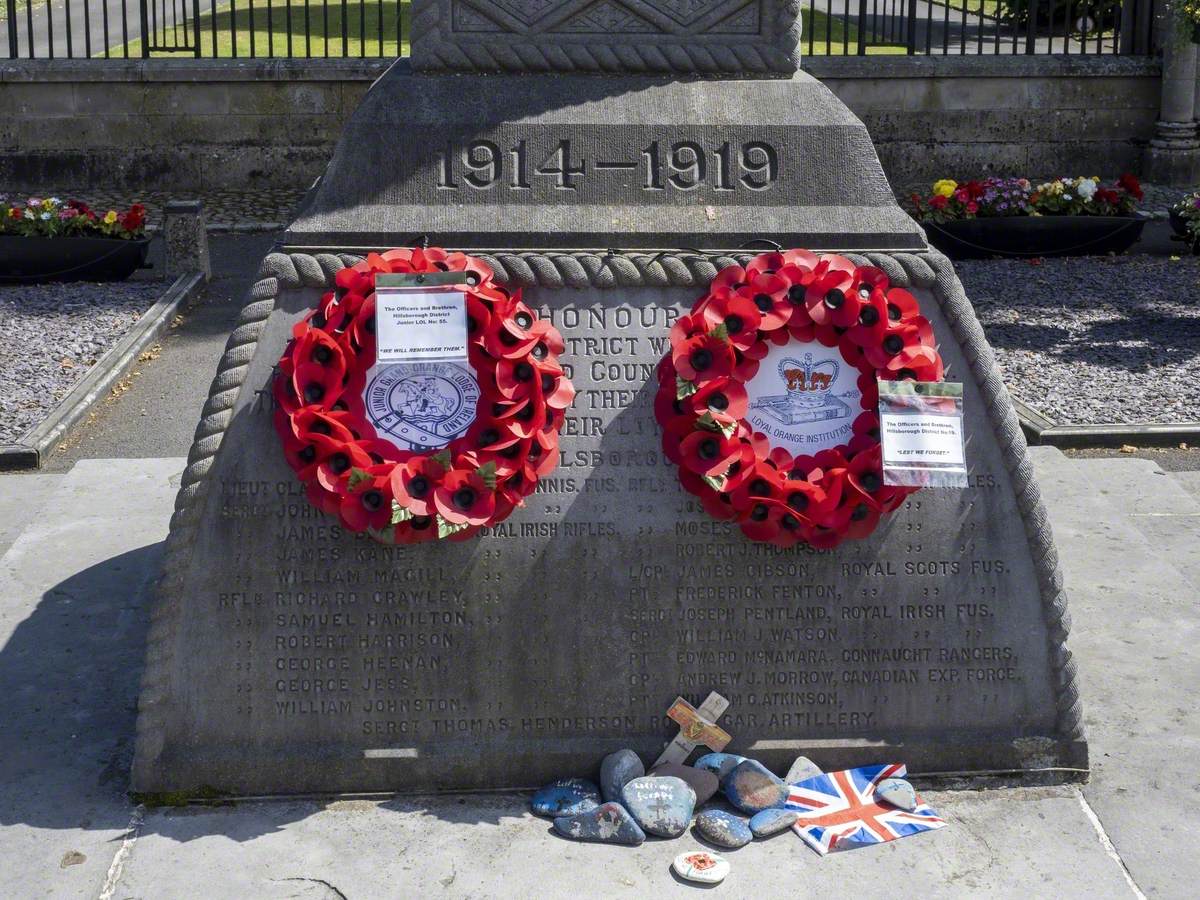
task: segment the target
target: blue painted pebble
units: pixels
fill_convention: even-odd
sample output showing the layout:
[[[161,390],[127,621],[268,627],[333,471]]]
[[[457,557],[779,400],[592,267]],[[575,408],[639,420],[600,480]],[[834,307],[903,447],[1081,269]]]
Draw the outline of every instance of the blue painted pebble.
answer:
[[[721,810],[709,809],[700,813],[695,822],[697,832],[709,842],[728,849],[737,849],[751,842],[753,835],[746,820]]]
[[[648,776],[634,779],[625,785],[622,792],[622,803],[636,821],[647,834],[669,838],[677,837],[685,831],[691,820],[696,801],[696,793],[683,779],[671,776],[662,777]]]
[[[783,806],[789,794],[789,786],[757,761],[747,759],[734,768],[724,779],[721,786],[728,800],[740,811],[752,815],[764,810]]]
[[[604,802],[620,802],[622,790],[627,783],[634,779],[645,775],[644,765],[635,752],[629,749],[622,749],[606,756],[601,763],[600,778],[600,788]]]
[[[718,752],[704,754],[696,760],[692,767],[709,771],[716,775],[719,781],[724,779],[737,765],[746,760],[746,758],[738,755]]]
[[[918,803],[914,788],[906,780],[898,778],[887,778],[878,783],[875,792],[875,798],[886,802],[898,808],[908,811],[916,810]]]
[[[772,808],[756,813],[749,821],[749,827],[754,836],[758,838],[765,838],[782,832],[790,828],[798,818],[799,814],[796,810],[777,808]]]
[[[542,788],[535,793],[531,801],[531,808],[535,815],[550,818],[575,815],[598,807],[601,802],[600,792],[596,785],[583,779],[567,778],[558,780]]]
[[[593,809],[575,816],[555,818],[553,825],[555,831],[566,838],[579,841],[618,844],[636,847],[644,842],[646,835],[627,810],[618,803],[606,803]]]

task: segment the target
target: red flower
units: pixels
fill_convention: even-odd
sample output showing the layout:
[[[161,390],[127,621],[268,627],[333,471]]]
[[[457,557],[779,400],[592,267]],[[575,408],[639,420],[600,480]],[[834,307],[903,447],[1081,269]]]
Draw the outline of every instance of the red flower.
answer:
[[[720,432],[697,428],[681,440],[680,446],[681,460],[683,466],[700,475],[713,477],[725,475],[731,464],[741,459],[742,443],[735,438],[729,438]]]
[[[736,420],[742,418],[747,414],[749,404],[747,392],[743,384],[732,378],[722,378],[706,382],[697,392],[688,397],[686,401],[691,410],[697,415],[709,412]]]
[[[729,340],[733,346],[741,350],[745,350],[754,344],[758,337],[758,331],[763,319],[761,312],[752,300],[738,293],[725,296],[711,296],[701,309],[704,320],[710,330],[722,325],[726,329]]]
[[[751,276],[751,280],[737,290],[735,296],[749,302],[757,309],[761,316],[759,328],[763,331],[771,331],[780,328],[788,322],[792,314],[792,305],[787,292],[791,286],[789,282],[777,274],[768,274],[764,273]]]
[[[1118,180],[1118,184],[1127,192],[1137,200],[1140,201],[1144,198],[1144,193],[1137,178],[1132,173],[1123,173]]]
[[[392,494],[401,506],[418,515],[432,515],[434,493],[444,477],[446,471],[440,462],[428,456],[416,456],[393,468],[390,480]]]
[[[495,508],[495,493],[474,470],[454,469],[447,473],[434,492],[434,501],[438,513],[450,524],[483,525],[489,520]]]
[[[942,210],[948,205],[948,197],[941,195],[935,195],[929,199],[929,205],[935,209]]]
[[[392,496],[390,476],[394,466],[385,464],[372,466],[364,470],[359,470],[360,475],[357,481],[354,472],[349,480],[357,482],[342,496],[339,512],[342,522],[353,531],[362,531],[368,529],[381,529],[389,526],[392,514]]]
[[[735,360],[732,344],[725,340],[709,335],[701,334],[686,340],[674,349],[672,360],[679,377],[687,381],[695,381],[702,377],[706,380],[726,377],[732,373]]]

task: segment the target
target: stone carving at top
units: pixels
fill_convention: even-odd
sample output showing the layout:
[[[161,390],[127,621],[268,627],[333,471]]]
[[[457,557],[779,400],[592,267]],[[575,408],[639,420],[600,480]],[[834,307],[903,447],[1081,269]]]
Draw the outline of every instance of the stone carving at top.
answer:
[[[673,73],[716,76],[789,76],[799,68],[800,0],[413,0],[412,66],[419,71],[634,73]]]

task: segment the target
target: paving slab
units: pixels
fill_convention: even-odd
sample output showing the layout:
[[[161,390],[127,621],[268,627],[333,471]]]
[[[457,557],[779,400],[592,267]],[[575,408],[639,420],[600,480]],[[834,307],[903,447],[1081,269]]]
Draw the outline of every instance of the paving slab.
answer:
[[[0,557],[4,554],[31,520],[39,514],[42,506],[57,486],[62,475],[6,473],[0,476]]]
[[[704,846],[689,833],[676,840],[650,840],[639,848],[573,843],[550,833],[550,822],[530,816],[527,796],[475,795],[466,797],[252,803],[223,808],[192,808],[147,813],[143,832],[130,853],[115,896],[137,898],[162,896],[165,885],[202,886],[205,898],[440,897],[569,898],[686,896],[696,889],[672,876],[669,864],[678,853]],[[995,898],[1023,896],[1134,897],[1117,862],[1107,854],[1073,787],[935,793],[926,796],[952,823],[947,828],[884,845],[820,858],[790,831],[724,854],[733,871],[717,891],[729,897],[829,896],[846,893],[862,898],[905,896]]]
[[[1153,460],[1116,458],[1079,460],[1075,462],[1118,515],[1125,515],[1129,523],[1148,538],[1155,551],[1165,557],[1195,586],[1200,586],[1200,500],[1186,489],[1179,479],[1163,471]],[[1183,476],[1200,473],[1174,473]]]
[[[160,460],[95,460],[83,462],[57,481],[51,494],[40,502],[25,529],[0,560],[0,696],[4,701],[0,736],[0,897],[97,897],[131,818],[125,795],[147,618],[146,587],[156,573],[183,459]],[[5,494],[18,476],[4,476]]]
[[[1193,701],[1200,665],[1195,590],[1167,556],[1100,492],[1126,473],[1135,478],[1144,460],[1115,460],[1123,467],[1107,471],[1107,481],[1096,482],[1082,461],[1068,459],[1052,447],[1037,447],[1030,450],[1051,519],[1069,594],[1073,628],[1068,644],[1076,658],[1091,752],[1092,778],[1083,791],[1138,887],[1149,897],[1194,897],[1193,866],[1180,861],[1193,860],[1200,842],[1200,786],[1192,769],[1200,753],[1200,716]]]
[[[1185,471],[1174,471],[1169,474],[1194,497],[1200,499],[1200,471],[1190,470]]]

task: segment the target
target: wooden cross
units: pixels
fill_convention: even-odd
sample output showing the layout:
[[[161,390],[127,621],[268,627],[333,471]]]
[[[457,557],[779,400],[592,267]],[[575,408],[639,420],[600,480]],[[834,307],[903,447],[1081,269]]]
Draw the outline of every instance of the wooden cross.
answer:
[[[722,751],[733,737],[715,723],[729,706],[729,701],[718,693],[712,691],[697,710],[683,698],[678,696],[667,712],[667,716],[681,726],[680,732],[667,746],[651,768],[670,762],[680,764],[685,761],[699,743],[716,752]]]

